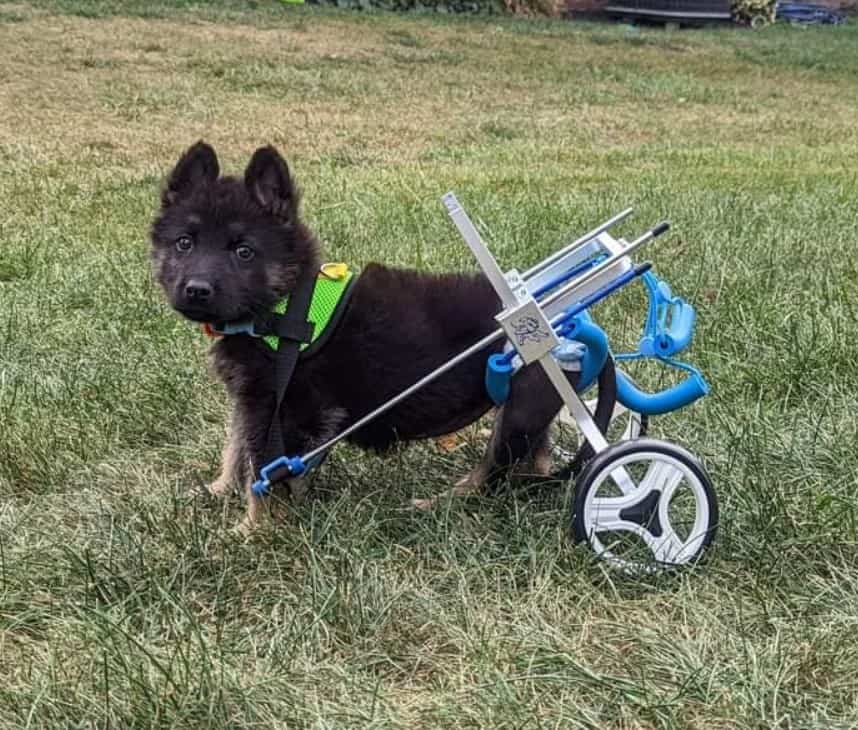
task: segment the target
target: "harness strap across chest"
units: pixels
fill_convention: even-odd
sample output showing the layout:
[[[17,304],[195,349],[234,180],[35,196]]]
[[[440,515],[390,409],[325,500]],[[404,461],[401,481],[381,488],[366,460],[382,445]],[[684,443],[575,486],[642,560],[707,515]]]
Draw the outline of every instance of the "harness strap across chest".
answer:
[[[307,355],[320,348],[331,334],[345,309],[354,276],[345,264],[327,264],[322,266],[317,276],[305,275],[297,283],[292,293],[277,303],[269,313],[252,321],[206,325],[203,330],[210,336],[243,334],[258,338],[273,355],[275,363],[275,379],[274,406],[268,431],[264,457],[259,467],[270,462],[284,452],[284,440],[279,412],[300,355]]]

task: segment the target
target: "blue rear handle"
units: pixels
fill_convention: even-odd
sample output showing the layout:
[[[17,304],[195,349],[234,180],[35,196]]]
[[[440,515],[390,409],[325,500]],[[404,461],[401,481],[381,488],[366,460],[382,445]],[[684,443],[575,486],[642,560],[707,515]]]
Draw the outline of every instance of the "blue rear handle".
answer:
[[[647,318],[639,345],[639,352],[646,357],[670,357],[681,352],[689,346],[692,339],[696,316],[694,307],[679,297],[674,296],[669,285],[649,270],[643,275],[642,280],[648,291],[649,297]]]
[[[641,414],[653,416],[671,412],[682,408],[688,405],[709,393],[710,387],[704,378],[698,372],[693,372],[681,383],[657,393],[647,393],[637,388],[625,374],[618,370],[616,372],[617,388],[617,398],[622,405],[631,410]]]

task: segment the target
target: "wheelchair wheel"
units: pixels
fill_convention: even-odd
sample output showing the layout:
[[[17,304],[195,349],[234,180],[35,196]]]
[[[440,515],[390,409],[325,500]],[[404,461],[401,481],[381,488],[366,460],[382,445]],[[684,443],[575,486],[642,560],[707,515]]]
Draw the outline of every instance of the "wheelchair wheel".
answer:
[[[588,543],[598,556],[629,572],[642,573],[694,563],[699,560],[714,538],[718,522],[718,505],[710,479],[700,462],[683,448],[664,441],[644,438],[615,443],[589,461],[577,480],[573,506],[572,529],[575,540]]]

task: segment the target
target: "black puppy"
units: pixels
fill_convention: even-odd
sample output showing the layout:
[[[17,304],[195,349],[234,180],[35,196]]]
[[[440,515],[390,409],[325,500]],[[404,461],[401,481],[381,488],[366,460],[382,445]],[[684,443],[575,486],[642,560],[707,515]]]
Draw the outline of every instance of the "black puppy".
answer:
[[[214,149],[200,141],[183,155],[167,180],[160,212],[152,228],[153,269],[172,306],[187,318],[201,323],[241,321],[269,311],[272,305],[291,292],[303,273],[320,269],[319,242],[299,219],[299,196],[285,161],[272,146],[256,150],[242,179],[221,176]],[[287,454],[304,454],[497,328],[498,298],[484,276],[457,274],[433,275],[369,264],[357,278],[344,314],[322,348],[299,361],[279,413]],[[247,532],[261,517],[260,502],[249,489],[265,459],[266,440],[275,405],[275,376],[271,351],[255,337],[241,334],[222,337],[212,348],[214,368],[226,386],[233,408],[221,474],[208,490],[220,496],[239,485],[247,489],[248,509],[241,527]],[[383,450],[398,441],[431,438],[454,432],[475,421],[492,407],[484,386],[485,358],[502,347],[502,341],[473,356],[351,436],[350,441],[365,449]],[[458,495],[477,489],[504,468],[528,457],[539,474],[550,468],[547,431],[562,402],[540,368],[527,367],[515,377],[509,400],[498,412],[484,461],[451,490]],[[430,508],[437,498],[413,502],[417,508]]]

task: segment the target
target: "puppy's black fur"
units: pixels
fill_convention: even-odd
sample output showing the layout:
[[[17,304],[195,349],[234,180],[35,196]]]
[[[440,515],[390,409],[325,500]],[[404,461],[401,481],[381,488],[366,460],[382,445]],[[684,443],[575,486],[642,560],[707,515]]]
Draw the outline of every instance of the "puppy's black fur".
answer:
[[[200,141],[184,154],[170,175],[152,231],[152,267],[172,306],[186,317],[198,322],[239,321],[264,312],[292,290],[302,271],[317,270],[321,257],[316,239],[298,217],[299,195],[283,158],[271,147],[260,148],[253,156],[242,179],[220,176],[215,150]],[[370,264],[359,274],[346,310],[335,331],[317,354],[300,359],[279,414],[288,454],[302,453],[339,431],[498,327],[494,319],[501,306],[486,277],[460,274],[433,275]],[[233,406],[231,437],[221,479],[248,485],[262,464],[268,428],[273,415],[275,386],[272,353],[259,341],[243,334],[221,338],[213,347],[214,368],[227,387]],[[491,407],[483,382],[486,357],[502,347],[501,341],[472,357],[351,436],[351,441],[363,448],[384,450],[398,440],[422,439],[453,432],[475,421]],[[540,369],[527,368],[515,378],[510,399],[502,409],[478,481],[488,478],[495,470],[545,448],[547,429],[562,403]]]

